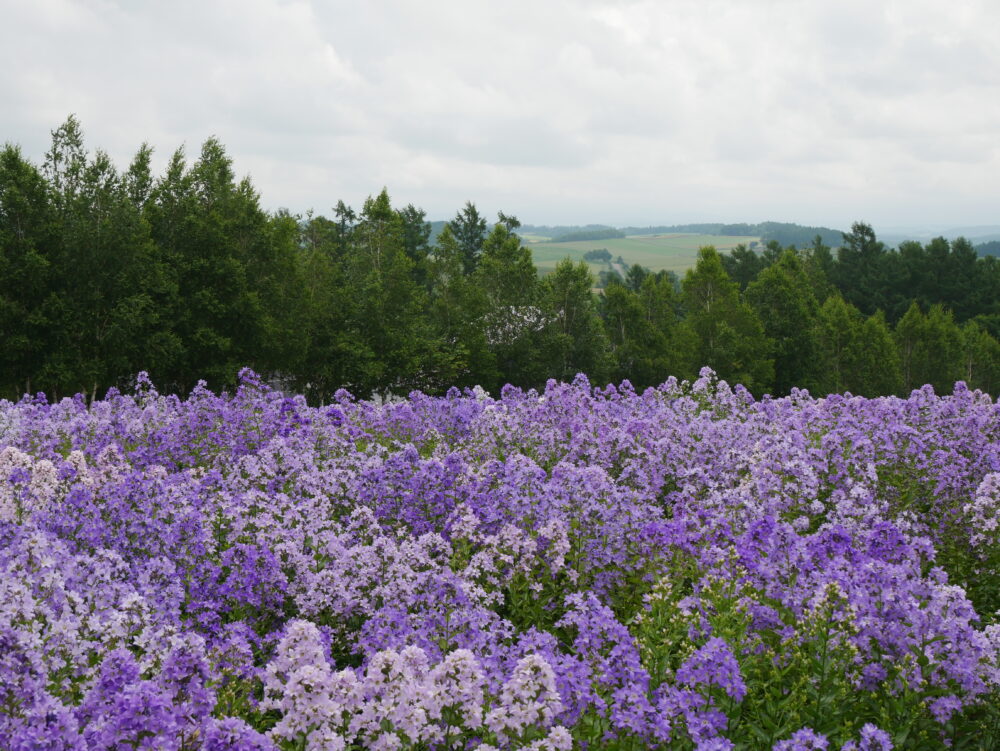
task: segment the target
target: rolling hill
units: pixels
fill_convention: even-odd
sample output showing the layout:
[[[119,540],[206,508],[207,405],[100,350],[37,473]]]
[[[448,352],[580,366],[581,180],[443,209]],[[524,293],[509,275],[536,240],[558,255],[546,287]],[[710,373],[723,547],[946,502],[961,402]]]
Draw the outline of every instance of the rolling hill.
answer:
[[[567,257],[574,261],[584,261],[584,254],[595,249],[607,249],[614,259],[621,257],[626,267],[637,263],[653,271],[668,270],[682,275],[685,270],[694,266],[699,248],[711,244],[721,252],[729,251],[739,243],[748,244],[761,241],[759,237],[753,236],[718,235],[678,233],[666,233],[651,235],[635,235],[619,238],[566,242],[551,242],[539,235],[522,236],[527,246],[531,249],[534,261],[541,274],[551,273],[559,261]],[[608,270],[608,264],[587,262],[595,278],[601,270]]]

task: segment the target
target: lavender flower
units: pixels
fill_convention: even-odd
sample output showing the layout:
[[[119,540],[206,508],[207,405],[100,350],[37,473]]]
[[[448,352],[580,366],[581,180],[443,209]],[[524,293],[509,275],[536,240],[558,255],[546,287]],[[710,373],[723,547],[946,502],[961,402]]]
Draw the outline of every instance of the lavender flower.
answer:
[[[324,409],[271,390],[248,370],[234,394],[213,394],[202,383],[186,398],[161,395],[143,373],[133,395],[112,392],[103,400],[30,398],[0,405],[0,735],[11,748],[275,749],[283,744],[325,749],[426,747],[567,749],[573,744],[727,748],[759,745],[744,715],[774,692],[798,706],[824,692],[829,714],[782,727],[776,748],[891,749],[879,701],[898,703],[926,727],[967,734],[1000,693],[997,525],[1000,491],[1000,408],[984,395],[958,387],[950,397],[919,389],[906,399],[794,395],[758,401],[705,371],[692,383],[673,380],[639,394],[628,384],[596,388],[583,376],[540,392],[507,387],[495,399],[481,390],[364,402],[343,391]]]

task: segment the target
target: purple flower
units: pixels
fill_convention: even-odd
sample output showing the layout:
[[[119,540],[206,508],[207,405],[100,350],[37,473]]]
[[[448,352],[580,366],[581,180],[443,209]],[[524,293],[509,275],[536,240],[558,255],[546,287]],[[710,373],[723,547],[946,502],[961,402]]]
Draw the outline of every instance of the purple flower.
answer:
[[[829,742],[825,736],[817,733],[810,728],[805,727],[793,733],[790,739],[777,742],[773,747],[773,751],[825,751],[829,746]]]
[[[842,746],[841,751],[891,751],[894,747],[891,738],[888,733],[882,730],[870,723],[866,723],[862,728],[859,741],[849,741]]]
[[[204,725],[204,738],[202,751],[277,751],[277,747],[265,736],[252,729],[244,721],[231,717],[216,720],[212,718]]]
[[[951,695],[936,698],[930,702],[929,707],[931,713],[938,722],[943,724],[947,722],[954,714],[962,709],[962,702],[957,696]]]
[[[715,686],[722,688],[728,697],[740,702],[746,694],[747,688],[741,674],[739,666],[728,645],[722,638],[712,637],[685,660],[676,673],[676,679],[679,683],[690,687]]]

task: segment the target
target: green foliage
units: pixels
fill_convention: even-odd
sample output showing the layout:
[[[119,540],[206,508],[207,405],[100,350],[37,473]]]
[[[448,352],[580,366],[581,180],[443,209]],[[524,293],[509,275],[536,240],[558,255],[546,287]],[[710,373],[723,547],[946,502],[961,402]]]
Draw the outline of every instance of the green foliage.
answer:
[[[288,216],[270,217],[260,208],[259,197],[247,178],[237,182],[229,156],[218,141],[210,138],[202,147],[199,159],[189,167],[181,150],[175,152],[164,175],[153,188],[146,210],[153,239],[167,265],[170,286],[176,291],[163,307],[179,346],[170,361],[159,370],[167,375],[163,380],[185,390],[193,385],[190,374],[199,373],[211,383],[232,386],[238,369],[247,364],[264,373],[272,373],[281,365],[293,369],[305,346],[293,321],[296,308],[289,291],[296,290],[297,235]]]
[[[929,701],[947,693],[918,678],[935,670],[932,659],[925,654],[925,645],[918,645],[896,665],[889,661],[890,675],[872,688],[859,688],[857,629],[847,597],[834,584],[798,613],[778,600],[740,582],[739,576],[703,576],[690,561],[685,569],[682,561],[671,577],[657,582],[633,628],[643,662],[652,679],[652,687],[673,683],[680,665],[711,636],[723,639],[736,658],[747,692],[740,701],[728,696],[719,686],[700,686],[697,692],[727,716],[726,736],[739,748],[768,748],[804,726],[826,736],[834,749],[857,737],[862,726],[869,722],[891,731],[897,749],[939,747],[942,729],[929,710]],[[980,707],[956,716],[943,727],[944,733],[959,742],[979,735],[974,728],[989,730],[997,719],[997,710],[984,701]],[[684,729],[678,727],[673,748],[694,748]],[[761,627],[752,613],[767,611],[775,625]]]
[[[431,224],[426,221],[426,213],[409,203],[405,208],[397,212],[402,224],[402,238],[404,252],[411,262],[415,280],[422,285],[426,284],[427,278],[427,264],[430,251]]]
[[[505,224],[498,222],[483,243],[482,253],[471,280],[485,298],[485,313],[478,323],[484,330],[487,341],[496,359],[498,380],[487,385],[492,389],[500,389],[504,383],[520,383],[539,384],[544,382],[547,370],[543,344],[549,321],[542,306],[541,288],[530,250],[522,244],[520,238]]]
[[[555,272],[545,277],[541,284],[542,306],[549,320],[547,349],[552,363],[548,371],[558,379],[570,382],[577,373],[585,373],[598,382],[609,374],[609,344],[591,290],[593,279],[586,264],[573,262],[567,259],[558,265]]]
[[[843,234],[843,242],[837,252],[837,263],[833,268],[833,281],[841,291],[846,301],[853,305],[866,315],[870,315],[878,309],[884,309],[886,300],[886,276],[888,272],[888,250],[885,245],[877,240],[874,231],[870,225],[859,222],[853,224],[850,233]]]
[[[461,250],[465,274],[471,274],[475,269],[482,253],[486,237],[487,223],[485,218],[481,217],[475,206],[470,200],[449,224],[451,230]]]
[[[4,249],[16,253],[20,274],[26,273],[25,263],[36,270],[25,279],[34,296],[22,307],[23,323],[16,327],[41,339],[46,347],[34,357],[32,372],[26,375],[52,394],[83,392],[94,395],[99,385],[117,385],[122,376],[149,366],[147,341],[163,343],[156,333],[161,328],[162,304],[169,291],[162,262],[157,257],[140,205],[148,189],[148,150],[141,151],[126,176],[119,174],[105,153],[86,154],[79,122],[72,116],[55,132],[42,172],[46,184],[43,192],[36,181],[32,190],[35,208],[45,213],[33,216],[30,234],[18,229],[16,242]],[[17,221],[26,219],[23,199]],[[45,267],[44,277],[37,275]]]
[[[857,335],[848,348],[848,390],[857,395],[869,397],[897,393],[902,383],[902,375],[899,355],[884,317],[880,310],[868,317],[861,325]]]
[[[12,398],[31,390],[33,377],[40,372],[46,355],[45,338],[48,332],[47,320],[37,304],[52,283],[51,251],[55,242],[56,223],[48,199],[48,187],[40,172],[23,158],[18,147],[7,145],[0,153],[0,330],[4,335],[4,356],[0,361],[0,384]]]
[[[833,289],[830,280],[834,262],[831,248],[823,243],[822,239],[818,234],[814,239],[810,247],[802,251],[801,257],[805,273],[812,288],[813,293],[817,301],[823,301],[829,296]]]
[[[488,300],[485,291],[464,273],[463,253],[450,227],[446,224],[438,238],[437,246],[429,260],[430,318],[440,340],[453,357],[452,385],[471,386],[481,383],[495,383],[499,378],[496,368],[496,359],[490,347],[482,321],[487,314]]]
[[[1000,383],[1000,345],[977,320],[967,321],[961,330],[962,340],[962,378],[970,388],[979,389],[991,394],[995,394]]]
[[[648,269],[638,264],[633,264],[627,271],[624,280],[625,285],[634,292],[638,292],[642,286],[644,280],[649,276],[650,272]]]
[[[861,316],[855,307],[845,302],[839,294],[829,296],[820,309],[817,321],[818,336],[820,351],[820,392],[825,393],[837,393],[847,390],[852,366],[851,359],[856,340],[860,336]]]
[[[719,255],[713,247],[705,247],[700,250],[696,268],[688,271],[682,285],[682,301],[686,316],[682,323],[680,333],[689,347],[689,370],[696,372],[703,364],[711,367],[719,377],[733,383],[742,383],[757,394],[770,388],[773,380],[774,366],[771,341],[767,338],[760,320],[753,310],[739,299],[738,287],[725,272]]]
[[[675,344],[676,313],[676,298],[672,282],[668,277],[651,275],[645,278],[638,293],[619,283],[612,283],[606,288],[601,300],[601,313],[607,333],[613,364],[613,381],[628,379],[637,390],[658,385],[687,364]]]
[[[903,380],[903,389],[905,393],[924,384],[931,384],[937,393],[950,393],[954,384],[962,376],[962,335],[951,314],[938,305],[933,306],[926,316],[915,301],[896,326],[895,335],[900,358]]]
[[[584,260],[599,263],[610,263],[612,259],[612,254],[605,248],[588,251],[584,253]]]
[[[749,249],[747,245],[740,243],[733,248],[730,252],[722,255],[721,259],[726,272],[739,286],[741,291],[746,289],[749,284],[758,277],[761,272],[769,266],[768,259],[753,250]]]
[[[817,318],[818,306],[802,264],[794,251],[786,250],[776,264],[769,266],[746,289],[746,300],[762,322],[765,335],[771,340],[775,374],[774,389],[776,393],[787,394],[794,387],[813,389],[818,379],[817,365],[819,349],[815,324]]]
[[[231,388],[244,365],[323,401],[340,387],[363,394],[481,385],[495,392],[508,382],[529,388],[585,371],[594,381],[629,379],[636,387],[656,386],[672,375],[690,379],[706,364],[728,381],[783,395],[796,385],[821,393],[846,390],[867,395],[902,392],[928,382],[941,392],[963,377],[972,387],[995,391],[1000,377],[1000,260],[979,257],[968,240],[912,242],[890,251],[863,222],[851,226],[834,258],[829,231],[813,227],[812,243],[786,233],[794,225],[695,225],[667,228],[527,228],[566,242],[534,245],[546,276],[541,282],[532,250],[520,241],[518,219],[501,213],[492,230],[471,201],[449,222],[430,223],[416,206],[394,209],[385,189],[357,211],[338,200],[330,217],[264,211],[250,179],[239,179],[221,142],[209,138],[193,163],[178,149],[158,177],[151,172],[152,149],[144,143],[123,172],[102,151],[88,152],[75,116],[55,130],[43,164],[36,168],[11,144],[0,150],[0,328],[6,348],[0,363],[0,393],[11,398],[41,388],[53,397],[126,385],[140,369],[148,371],[164,391],[186,392],[203,378],[213,387]],[[704,248],[680,289],[665,265],[685,269],[695,248],[712,237],[688,232],[726,233],[726,256]],[[609,237],[603,250],[571,238],[576,230]],[[592,298],[595,271],[606,294]]]

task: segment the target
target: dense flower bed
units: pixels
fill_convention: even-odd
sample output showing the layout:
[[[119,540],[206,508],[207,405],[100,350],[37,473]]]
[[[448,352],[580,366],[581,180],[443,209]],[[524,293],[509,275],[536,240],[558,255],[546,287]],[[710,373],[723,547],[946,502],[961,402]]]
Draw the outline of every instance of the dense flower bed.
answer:
[[[542,394],[507,387],[498,400],[476,391],[376,405],[339,392],[335,404],[317,409],[268,389],[246,371],[237,394],[219,396],[198,387],[187,400],[160,396],[142,375],[134,395],[110,394],[103,402],[27,400],[0,406],[0,737],[9,749],[233,749],[452,748],[790,749],[987,748],[1000,744],[1000,410],[987,396],[958,387],[951,397],[918,390],[909,399],[793,396],[760,401],[711,377],[635,394],[630,388],[551,383]]]

